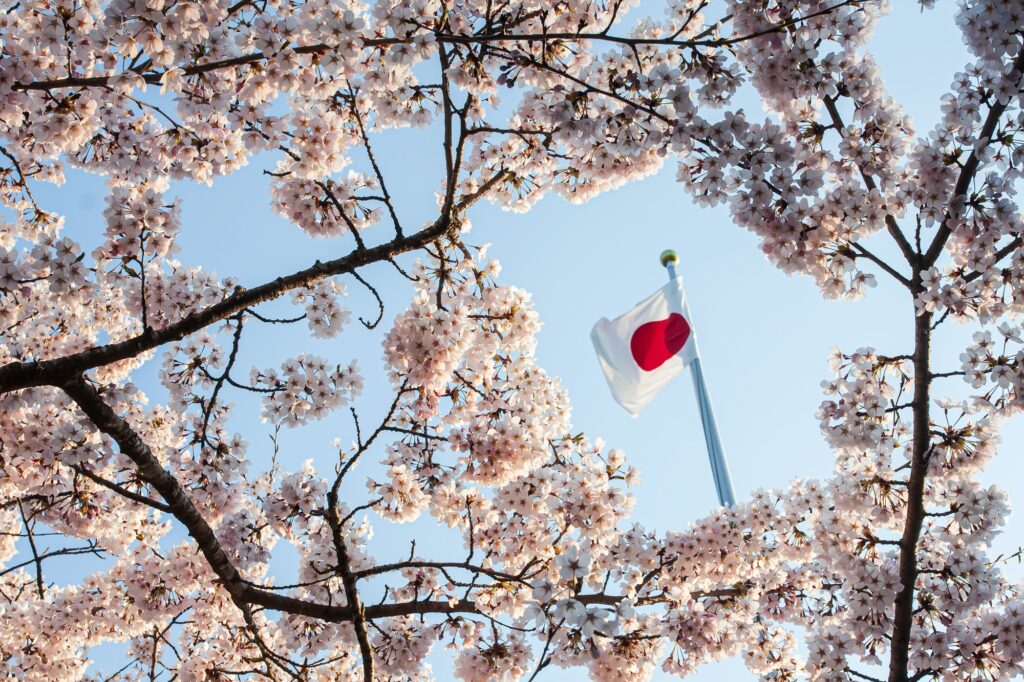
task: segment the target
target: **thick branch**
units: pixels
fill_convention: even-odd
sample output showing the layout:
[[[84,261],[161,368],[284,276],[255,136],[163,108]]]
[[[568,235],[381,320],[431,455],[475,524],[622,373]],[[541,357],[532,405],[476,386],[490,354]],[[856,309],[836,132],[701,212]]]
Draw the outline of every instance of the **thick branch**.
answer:
[[[175,477],[166,471],[137,433],[110,407],[87,381],[80,377],[63,384],[62,388],[99,430],[115,440],[123,454],[135,463],[142,478],[163,497],[170,512],[183,524],[223,586],[237,605],[243,606],[247,603],[254,603],[271,609],[330,620],[347,620],[352,616],[349,609],[318,604],[258,590],[245,583],[224,552],[213,530],[187,496]]]
[[[168,509],[185,527],[212,569],[237,605],[243,609],[250,603],[269,609],[335,622],[353,621],[356,615],[351,607],[322,604],[276,594],[255,587],[241,577],[224,552],[213,530],[195,507],[175,478],[162,467],[149,448],[128,424],[107,405],[98,392],[85,379],[79,378],[65,384],[62,388],[99,430],[112,438],[124,454],[136,464],[143,479],[165,499]],[[462,613],[482,615],[472,600],[461,599],[454,601],[418,601],[370,605],[362,608],[363,617],[367,620],[425,614],[447,614]],[[623,599],[620,595],[592,594],[576,596],[583,604],[614,605]],[[698,598],[736,597],[739,592],[733,588],[694,594]],[[641,598],[637,603],[652,604],[662,602],[664,598]]]
[[[256,588],[242,578],[223,550],[213,530],[190,500],[175,477],[165,470],[149,448],[127,422],[118,415],[86,380],[78,378],[63,385],[63,389],[100,431],[112,438],[118,445],[122,453],[136,464],[143,479],[164,498],[167,508],[185,527],[209,565],[236,604],[243,609],[250,603],[269,609],[335,622],[353,621],[356,615],[351,606],[333,606],[280,595]],[[480,613],[472,601],[461,600],[457,602],[417,602],[382,604],[365,607],[363,612],[366,619],[395,617],[414,614]]]
[[[220,302],[189,315],[180,321],[159,330],[150,329],[137,336],[120,342],[94,347],[65,357],[37,362],[14,362],[0,367],[0,393],[42,385],[58,385],[73,378],[90,369],[133,357],[167,343],[176,341],[256,304],[276,298],[289,291],[331,276],[342,274],[371,263],[389,260],[397,255],[420,248],[457,229],[457,221],[440,220],[432,226],[406,238],[398,238],[376,247],[356,250],[340,258],[325,262],[316,262],[313,266],[249,289],[239,291]],[[477,196],[472,195],[464,199],[460,207],[476,200]]]

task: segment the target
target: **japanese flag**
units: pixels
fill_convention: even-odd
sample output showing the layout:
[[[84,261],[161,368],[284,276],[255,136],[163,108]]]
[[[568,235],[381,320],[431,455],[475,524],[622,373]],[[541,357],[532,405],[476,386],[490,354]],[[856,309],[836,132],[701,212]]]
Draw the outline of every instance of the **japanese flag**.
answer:
[[[636,416],[665,385],[693,361],[697,355],[696,342],[685,300],[681,279],[676,278],[627,312],[611,321],[603,318],[594,325],[591,336],[598,358],[614,397],[630,414]]]

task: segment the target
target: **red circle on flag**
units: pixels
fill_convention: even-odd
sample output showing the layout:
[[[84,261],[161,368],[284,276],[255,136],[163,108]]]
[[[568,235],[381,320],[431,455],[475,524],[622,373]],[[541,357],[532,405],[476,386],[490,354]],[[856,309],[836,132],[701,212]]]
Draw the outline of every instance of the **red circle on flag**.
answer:
[[[684,317],[677,313],[672,313],[666,319],[644,323],[635,330],[630,341],[631,353],[638,366],[645,371],[653,371],[661,366],[684,347],[691,333],[690,326]]]

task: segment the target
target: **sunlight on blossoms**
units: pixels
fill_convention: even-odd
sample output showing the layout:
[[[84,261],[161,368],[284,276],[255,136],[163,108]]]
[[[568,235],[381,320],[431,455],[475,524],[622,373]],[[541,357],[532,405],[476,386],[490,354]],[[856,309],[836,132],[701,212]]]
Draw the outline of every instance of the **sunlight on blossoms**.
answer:
[[[994,483],[989,466],[1014,454],[1001,435],[1024,405],[1024,222],[1016,202],[1024,157],[1024,0],[919,0],[914,11],[950,18],[967,59],[933,105],[936,124],[919,128],[886,82],[871,37],[897,15],[892,0],[463,1],[439,0],[0,0],[0,678],[30,681],[229,680],[533,682],[540,679],[626,682],[717,674],[729,660],[764,682],[991,682],[1024,676],[1024,588],[1015,580],[1009,481]],[[807,415],[832,472],[724,497],[696,519],[673,513],[652,524],[636,512],[647,495],[628,442],[604,442],[613,425],[577,408],[593,397],[573,387],[545,325],[548,289],[531,294],[501,269],[529,252],[536,270],[565,220],[482,243],[497,213],[571,215],[593,198],[630,212],[606,248],[624,256],[643,226],[622,187],[655,176],[675,179],[663,212],[674,215],[682,201],[741,227],[772,269],[795,277],[792,309],[802,283],[827,300],[870,301],[882,311],[859,344],[803,361],[829,365]],[[621,350],[638,384],[663,366],[693,375],[713,468],[717,433],[688,321],[680,337],[663,318],[646,332],[658,362],[641,363],[633,333]],[[797,425],[777,423],[756,457],[771,462]],[[574,309],[596,305],[565,285],[570,269],[544,273]],[[757,339],[737,339],[746,383],[757,382]],[[755,275],[733,274],[734,253],[698,253],[753,291]],[[706,469],[671,461],[685,497]],[[675,316],[689,315],[671,256],[669,267]],[[640,300],[646,287],[623,275],[621,287]],[[705,305],[734,305],[718,285]],[[753,390],[735,410],[761,410]],[[572,349],[598,376],[589,349]]]

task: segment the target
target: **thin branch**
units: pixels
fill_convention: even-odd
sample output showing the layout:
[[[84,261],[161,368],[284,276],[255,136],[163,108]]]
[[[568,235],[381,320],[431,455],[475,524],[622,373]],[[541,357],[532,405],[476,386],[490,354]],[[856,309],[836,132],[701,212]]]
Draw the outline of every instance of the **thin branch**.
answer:
[[[869,0],[844,0],[834,5],[773,25],[768,28],[748,34],[726,38],[680,40],[673,38],[652,38],[613,36],[600,32],[551,33],[525,34],[506,33],[467,35],[432,32],[437,43],[452,45],[475,45],[493,43],[528,43],[556,41],[591,41],[625,45],[633,47],[654,46],[689,48],[715,48],[734,45],[784,30],[814,18],[828,14],[846,6],[863,4]],[[17,91],[89,87],[107,87],[115,74],[101,76],[83,77],[69,76],[64,78],[13,84],[12,88]],[[182,68],[182,74],[187,77],[219,70],[263,62],[274,57],[261,51],[200,64],[194,64]],[[348,44],[318,43],[293,47],[289,50],[296,55],[320,55],[350,49]],[[411,33],[403,38],[360,38],[363,49],[384,48],[394,45],[410,44],[419,34]],[[160,84],[167,71],[144,72],[151,64],[145,62],[129,71],[139,74],[148,85]]]
[[[42,562],[34,540],[32,528],[25,514],[23,506],[19,500],[18,506],[20,515],[23,523],[35,566],[36,566],[36,585],[38,597],[43,600],[45,591],[42,568]]]
[[[381,188],[383,202],[387,208],[397,237],[402,238],[403,230],[395,209],[383,174],[375,156],[361,115],[357,106],[356,92],[350,88],[349,95],[351,99],[351,105],[350,109],[357,125],[358,130],[372,168]]]
[[[164,503],[134,492],[114,482],[110,481],[79,465],[71,464],[70,466],[75,472],[104,487],[124,497],[166,513],[171,513],[170,508]]]
[[[863,257],[875,263],[890,275],[906,287],[910,289],[911,285],[910,280],[864,247],[859,242],[850,242],[850,246],[855,250],[860,257]]]
[[[1024,242],[1019,235],[994,253],[993,263],[999,263],[1002,259],[1016,251]],[[974,271],[964,275],[962,279],[966,282],[973,281],[981,276],[982,272],[978,271]]]
[[[14,565],[8,566],[0,571],[0,576],[6,575],[28,565],[40,563],[49,558],[60,556],[71,556],[89,554],[99,557],[103,556],[102,550],[99,549],[95,541],[91,541],[88,545],[77,547],[70,547],[45,551],[37,556]]]
[[[898,246],[904,257],[911,266],[916,266],[918,259],[918,255],[908,241],[891,214],[886,213],[885,222],[888,231]],[[836,98],[824,97],[823,102],[836,130],[841,136],[845,136],[845,126],[836,104]],[[858,169],[865,185],[870,190],[877,190],[877,185],[873,177],[858,165]]]
[[[979,146],[975,145],[961,169],[950,198],[950,204],[955,205],[958,197],[965,195],[978,170],[981,159]],[[922,268],[929,268],[936,262],[945,244],[952,232],[952,213],[947,213],[922,259]],[[978,140],[989,143],[998,123],[1013,98],[1009,98],[1005,103],[996,102],[992,105],[979,133]],[[1013,72],[1017,74],[1018,84],[1024,67],[1024,50],[1021,50],[1012,64]]]
[[[872,677],[862,673],[856,671],[848,667],[843,671],[848,674],[867,681],[868,682],[884,682],[878,678]]]
[[[384,304],[379,292],[360,275],[356,271],[352,271],[350,274],[368,289],[375,299],[378,306],[378,316],[374,321],[369,322],[360,316],[358,319],[367,329],[374,329],[379,324],[383,317],[384,313]]]
[[[521,575],[514,575],[466,562],[437,562],[413,560],[409,560],[388,564],[383,564],[359,571],[354,574],[357,579],[363,579],[389,572],[399,571],[408,568],[456,568],[471,572],[480,573],[496,579],[521,583],[525,582]]]

